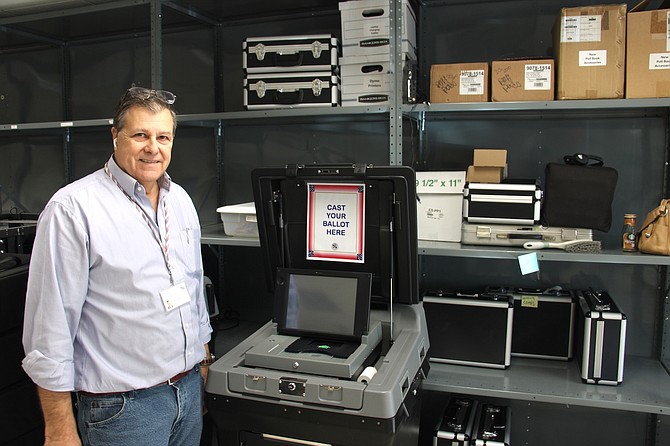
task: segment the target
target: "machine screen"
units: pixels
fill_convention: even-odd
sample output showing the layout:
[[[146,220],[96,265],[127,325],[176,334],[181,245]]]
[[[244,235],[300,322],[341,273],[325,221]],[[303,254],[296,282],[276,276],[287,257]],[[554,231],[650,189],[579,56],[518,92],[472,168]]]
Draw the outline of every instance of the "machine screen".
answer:
[[[282,270],[278,273],[277,301],[279,305],[277,317],[278,329],[280,333],[304,336],[319,336],[343,339],[359,339],[368,328],[370,299],[371,275],[366,273],[360,273],[301,271],[302,272]]]

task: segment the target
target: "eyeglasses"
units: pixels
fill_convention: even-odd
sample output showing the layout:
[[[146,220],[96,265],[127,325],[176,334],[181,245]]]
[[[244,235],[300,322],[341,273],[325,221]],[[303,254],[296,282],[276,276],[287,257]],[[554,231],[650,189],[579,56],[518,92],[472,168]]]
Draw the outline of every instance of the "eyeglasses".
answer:
[[[132,87],[127,90],[127,94],[134,98],[145,100],[150,98],[152,96],[156,97],[167,104],[170,105],[174,104],[176,100],[176,95],[166,90],[157,90],[149,89],[142,87]]]

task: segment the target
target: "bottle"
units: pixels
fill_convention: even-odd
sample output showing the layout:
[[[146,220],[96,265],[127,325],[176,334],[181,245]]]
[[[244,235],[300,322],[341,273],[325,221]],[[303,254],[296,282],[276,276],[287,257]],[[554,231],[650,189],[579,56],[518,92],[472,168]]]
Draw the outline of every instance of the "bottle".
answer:
[[[636,214],[624,214],[624,223],[622,231],[622,247],[623,251],[630,252],[637,251],[637,218]]]

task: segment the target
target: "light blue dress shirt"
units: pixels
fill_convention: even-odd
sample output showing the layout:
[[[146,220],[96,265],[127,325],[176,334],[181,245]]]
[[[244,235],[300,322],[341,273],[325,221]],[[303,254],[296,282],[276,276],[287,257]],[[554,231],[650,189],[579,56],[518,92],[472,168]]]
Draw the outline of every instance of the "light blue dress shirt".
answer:
[[[167,312],[159,293],[170,287],[170,278],[160,245],[137,208],[102,169],[64,187],[53,196],[39,217],[29,272],[23,339],[26,356],[23,361],[23,369],[38,386],[54,391],[117,392],[150,387],[191,368],[205,357],[204,345],[210,340],[212,330],[204,297],[199,220],[192,201],[183,188],[172,182],[166,173],[161,179],[158,212],[154,210],[141,184],[121,170],[111,157],[108,163],[109,170],[124,190],[136,200],[163,239],[166,235],[164,200],[167,204],[169,235],[169,256],[175,284],[184,283],[191,298],[189,302]]]

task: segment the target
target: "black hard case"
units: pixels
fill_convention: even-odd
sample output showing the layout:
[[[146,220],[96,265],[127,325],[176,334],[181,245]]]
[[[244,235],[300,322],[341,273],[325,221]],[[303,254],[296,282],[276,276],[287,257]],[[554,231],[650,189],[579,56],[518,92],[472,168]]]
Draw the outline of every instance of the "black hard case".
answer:
[[[470,444],[473,446],[511,446],[511,408],[508,406],[503,406],[491,404],[482,404],[478,412],[477,418],[475,422],[475,430],[473,434],[474,438]]]
[[[338,106],[340,102],[340,89],[338,76],[329,72],[295,72],[291,73],[272,73],[250,74],[244,78],[244,104],[247,109],[267,109],[301,107],[330,106]]]
[[[469,182],[465,184],[463,199],[463,217],[469,223],[492,223],[522,225],[534,225],[540,223],[540,210],[542,195],[542,191],[535,182],[520,182],[492,183],[477,183]]]
[[[246,38],[243,42],[243,67],[247,73],[307,71],[327,71],[336,72],[338,65],[338,59],[340,52],[340,47],[336,36],[325,34],[316,35],[275,36],[265,37],[254,37]]]
[[[433,446],[469,446],[472,438],[473,430],[478,411],[479,402],[475,399],[458,397],[451,397],[444,409],[438,425],[433,436]]]
[[[576,354],[580,364],[582,382],[594,384],[617,385],[623,382],[627,318],[620,310],[607,291],[601,290],[578,290],[577,294],[579,305],[577,329],[578,333]]]
[[[510,294],[430,291],[425,293],[423,299],[431,347],[429,353],[431,362],[447,363],[494,368],[507,368],[511,363],[512,326],[514,309],[513,298]]]
[[[514,300],[514,311],[512,337],[512,356],[560,360],[569,360],[573,357],[574,334],[574,327],[576,315],[576,298],[573,291],[558,288],[538,289],[518,287],[487,287],[489,292],[508,293],[512,295]]]
[[[284,167],[264,167],[255,169],[252,173],[252,183],[257,216],[261,248],[265,250],[264,261],[268,290],[275,291],[276,267],[366,272],[372,274],[372,303],[386,303],[415,304],[419,302],[418,281],[417,234],[415,174],[411,168],[404,166],[375,166],[362,164],[291,165]],[[359,183],[365,187],[365,263],[352,263],[308,260],[305,254],[307,250],[307,183]]]

